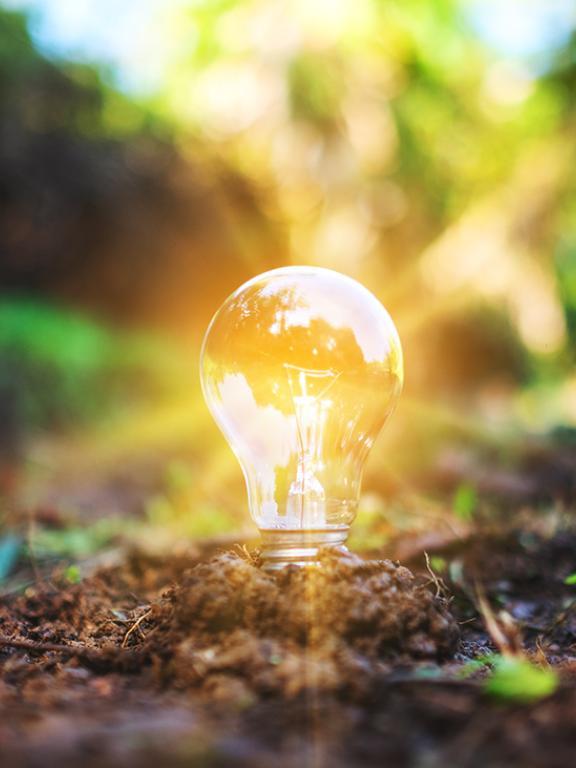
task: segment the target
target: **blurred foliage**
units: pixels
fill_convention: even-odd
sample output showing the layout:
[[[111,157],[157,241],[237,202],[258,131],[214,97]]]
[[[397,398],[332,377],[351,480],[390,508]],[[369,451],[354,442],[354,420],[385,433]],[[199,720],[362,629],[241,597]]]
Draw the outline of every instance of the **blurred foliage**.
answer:
[[[64,576],[67,582],[73,584],[79,583],[81,580],[81,573],[79,567],[74,564],[67,567],[64,573]]]
[[[409,496],[408,484],[426,478],[448,436],[460,457],[472,444],[487,454],[515,429],[541,432],[576,425],[576,143],[576,36],[571,29],[534,62],[491,49],[473,25],[467,0],[314,0],[176,0],[165,3],[146,54],[163,73],[158,89],[144,98],[121,92],[104,69],[72,61],[51,61],[36,50],[25,15],[0,9],[0,413],[0,495],[14,486],[11,463],[34,454],[38,437],[55,436],[45,474],[70,465],[79,476],[108,474],[142,455],[167,466],[140,507],[152,529],[171,528],[186,537],[218,532],[242,518],[240,472],[203,409],[196,373],[198,342],[211,314],[228,293],[253,274],[289,262],[329,266],[361,279],[387,305],[399,328],[405,350],[407,391],[369,466],[356,536],[367,548],[410,526],[426,527],[441,511]],[[475,517],[481,491],[458,476],[447,486],[452,498],[448,514],[462,523]],[[80,533],[47,532],[46,544],[74,554],[91,551]],[[102,531],[86,529],[96,542],[111,541],[116,533],[104,523]],[[69,435],[83,432],[80,450]]]
[[[176,126],[182,147],[190,146],[190,135],[222,153],[229,163],[278,195],[273,214],[289,232],[292,259],[342,269],[370,285],[392,311],[405,344],[409,390],[448,397],[477,396],[485,386],[523,384],[529,379],[569,377],[574,361],[574,266],[571,246],[576,228],[573,202],[576,179],[574,128],[575,37],[558,32],[558,44],[532,62],[491,50],[472,24],[469,4],[461,0],[390,2],[295,2],[288,7],[272,0],[239,0],[235,2],[177,3],[165,12],[178,32],[178,44],[165,56],[163,84],[156,101],[157,109]],[[574,403],[561,416],[576,419]]]
[[[213,305],[256,270],[269,266],[269,252],[282,259],[282,238],[274,233],[262,215],[256,189],[226,162],[214,156],[202,145],[186,157],[175,143],[173,123],[147,103],[137,101],[112,88],[96,68],[69,62],[52,63],[38,53],[31,41],[24,15],[0,10],[0,285],[3,292],[52,298],[120,324],[153,325],[186,336],[198,334],[198,321],[207,322]]]
[[[486,693],[493,698],[513,704],[530,704],[551,696],[556,690],[559,684],[558,672],[549,667],[540,667],[523,658],[494,656],[491,661],[493,669],[484,686]]]
[[[15,11],[0,10],[0,93],[4,105],[10,109],[10,114],[4,116],[4,120],[42,131],[64,129],[67,133],[111,138],[151,131],[171,135],[170,125],[155,111],[142,103],[138,103],[110,86],[103,74],[93,67],[72,62],[51,63],[38,53],[30,37],[28,20],[25,14]]]
[[[202,503],[198,498],[197,489],[198,478],[192,470],[189,464],[182,461],[173,461],[167,465],[163,486],[158,494],[149,499],[146,510],[148,523],[158,532],[168,531],[170,536],[195,539],[216,536],[230,530],[237,529],[239,521],[236,513],[222,505]]]
[[[44,529],[40,528],[31,534],[29,544],[33,556],[42,558],[58,556],[74,559],[82,559],[93,555],[104,548],[111,545],[122,536],[130,533],[135,534],[137,529],[133,522],[127,522],[117,518],[104,518],[83,526],[71,525],[60,530]]]
[[[58,294],[118,320],[150,321],[178,331],[200,331],[217,301],[246,276],[289,259],[339,268],[370,284],[393,312],[405,341],[411,388],[445,390],[456,378],[461,391],[475,393],[489,378],[521,378],[518,350],[525,348],[546,371],[555,359],[554,376],[565,375],[573,362],[574,306],[572,240],[576,240],[573,204],[574,38],[547,53],[537,66],[490,50],[473,26],[464,0],[385,2],[369,0],[282,4],[273,0],[226,0],[190,3],[168,2],[157,23],[150,51],[164,75],[157,92],[137,101],[112,88],[96,69],[70,62],[49,63],[33,49],[23,16],[0,11],[1,112],[12,127],[11,163],[4,174],[5,264],[0,269],[8,286]],[[435,365],[426,349],[442,347],[442,365]],[[186,286],[201,286],[191,307]],[[28,189],[23,177],[30,174],[41,195]],[[473,361],[474,371],[467,381],[460,375]],[[51,159],[70,171],[61,175]]]
[[[157,490],[146,499],[143,520],[130,516],[111,516],[81,524],[70,522],[57,528],[36,527],[29,533],[29,546],[34,556],[42,558],[57,556],[78,560],[91,556],[104,548],[130,540],[152,551],[174,546],[178,542],[216,537],[232,530],[237,531],[242,522],[237,509],[223,504],[209,504],[199,498],[197,486],[200,480],[187,461],[177,460],[168,463]],[[2,548],[0,539],[0,561],[1,565]]]
[[[462,484],[457,488],[453,502],[454,514],[460,519],[466,522],[471,520],[476,509],[478,502],[477,492],[474,487],[468,484]]]
[[[5,408],[25,431],[78,427],[91,421],[103,420],[146,403],[154,403],[180,393],[190,381],[196,361],[186,359],[165,340],[156,339],[150,335],[131,333],[118,334],[87,318],[37,302],[18,300],[2,300],[0,304],[0,390]]]

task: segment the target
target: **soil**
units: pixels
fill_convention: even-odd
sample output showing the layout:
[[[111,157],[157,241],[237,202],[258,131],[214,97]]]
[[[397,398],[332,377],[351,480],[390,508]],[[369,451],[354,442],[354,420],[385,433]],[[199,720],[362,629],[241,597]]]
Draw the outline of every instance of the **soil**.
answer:
[[[483,530],[438,552],[447,563],[442,580],[426,569],[422,553],[414,558],[413,571],[394,562],[325,552],[321,569],[289,569],[273,577],[260,570],[258,557],[241,548],[215,554],[211,547],[165,559],[133,551],[116,566],[101,569],[76,585],[66,582],[61,571],[4,600],[0,608],[0,752],[2,766],[139,766],[373,766],[387,764],[430,767],[565,766],[572,764],[576,741],[576,631],[575,588],[564,581],[576,568],[576,533],[567,526],[544,532],[523,527],[502,532]],[[492,605],[511,647],[559,669],[561,683],[554,695],[529,705],[498,702],[486,695],[482,670],[469,675],[470,661],[498,649],[482,618],[482,600]]]

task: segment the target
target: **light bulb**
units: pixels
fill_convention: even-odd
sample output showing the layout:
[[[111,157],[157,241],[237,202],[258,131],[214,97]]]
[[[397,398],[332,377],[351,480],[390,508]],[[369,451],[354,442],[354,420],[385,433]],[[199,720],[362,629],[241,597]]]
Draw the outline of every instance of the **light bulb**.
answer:
[[[398,398],[403,380],[402,350],[397,331],[387,311],[371,292],[354,280],[329,269],[293,266],[269,271],[245,283],[228,298],[214,316],[205,335],[201,356],[201,383],[208,407],[237,457],[244,473],[251,515],[261,532],[263,567],[272,570],[292,563],[298,565],[315,564],[320,547],[343,547],[357,510],[363,469],[368,453]]]

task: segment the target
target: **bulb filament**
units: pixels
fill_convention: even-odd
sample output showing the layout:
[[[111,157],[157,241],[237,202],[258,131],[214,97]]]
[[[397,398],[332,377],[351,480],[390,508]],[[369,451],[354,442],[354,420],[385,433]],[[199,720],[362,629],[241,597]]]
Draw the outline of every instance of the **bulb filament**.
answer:
[[[327,395],[341,374],[331,370],[321,370],[307,369],[284,363],[294,408],[297,428],[298,454],[296,477],[289,488],[287,507],[287,518],[298,518],[300,528],[321,528],[326,526],[326,497],[325,490],[318,476],[324,466],[323,459],[323,448],[324,434],[332,403]]]

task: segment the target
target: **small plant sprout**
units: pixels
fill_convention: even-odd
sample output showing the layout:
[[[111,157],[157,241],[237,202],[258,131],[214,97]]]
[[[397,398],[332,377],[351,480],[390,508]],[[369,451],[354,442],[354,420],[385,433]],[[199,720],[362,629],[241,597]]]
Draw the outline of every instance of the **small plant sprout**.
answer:
[[[205,336],[201,358],[201,380],[207,404],[241,464],[246,481],[250,511],[263,537],[263,568],[273,571],[289,564],[308,565],[316,563],[319,547],[343,547],[357,511],[363,465],[376,439],[399,396],[403,378],[402,350],[397,332],[388,312],[368,290],[352,279],[331,270],[307,267],[289,267],[264,273],[243,285],[227,299],[214,317]]]
[[[484,684],[484,692],[491,697],[506,702],[518,704],[530,704],[552,695],[557,689],[559,681],[558,674],[549,666],[541,648],[540,657],[541,663],[536,663],[527,657],[523,649],[520,629],[509,614],[504,610],[495,615],[484,594],[478,588],[478,606],[490,637],[501,653],[486,656],[482,661],[491,667],[491,671]]]
[[[65,578],[68,582],[72,584],[76,584],[80,582],[82,578],[79,566],[75,564],[70,564],[66,569],[64,573]]]
[[[500,656],[493,659],[493,671],[486,681],[485,686],[486,693],[492,697],[513,703],[530,704],[552,695],[556,691],[558,684],[558,675],[552,668],[538,666],[525,658]]]
[[[478,504],[478,496],[475,488],[468,484],[461,484],[456,490],[453,501],[453,509],[456,516],[464,522],[471,522]]]

